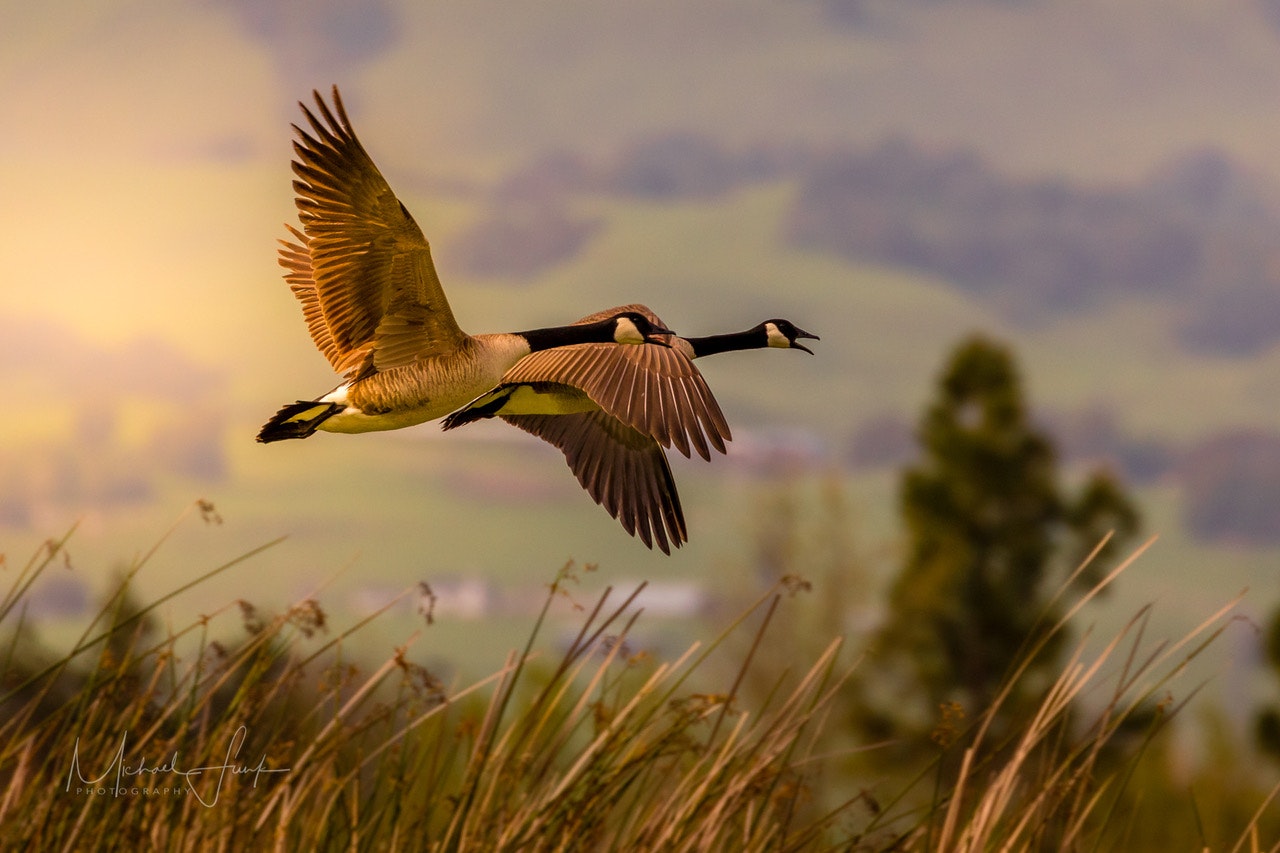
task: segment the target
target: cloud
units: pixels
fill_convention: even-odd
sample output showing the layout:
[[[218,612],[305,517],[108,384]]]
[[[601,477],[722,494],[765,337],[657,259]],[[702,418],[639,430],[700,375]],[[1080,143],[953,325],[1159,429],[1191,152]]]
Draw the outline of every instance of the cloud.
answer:
[[[288,77],[300,76],[307,80],[327,71],[330,75],[349,71],[374,59],[395,45],[401,19],[395,5],[387,0],[374,0],[357,4],[343,0],[229,0],[222,5],[232,11],[241,27],[252,37],[269,45],[276,60]]]
[[[460,268],[473,275],[529,279],[559,264],[570,261],[582,250],[602,226],[598,219],[572,215],[556,204],[508,205],[490,210],[486,216],[452,241],[451,258]]]
[[[5,436],[0,445],[0,527],[40,527],[67,511],[79,514],[91,509],[124,508],[150,503],[160,494],[159,484],[175,476],[201,483],[219,482],[228,473],[223,438],[226,422],[225,379],[222,373],[197,362],[166,342],[142,337],[113,346],[90,341],[55,320],[0,316],[0,393],[22,403],[5,425]]]
[[[86,339],[58,321],[41,318],[20,318],[0,315],[0,381],[13,380],[33,381],[68,398],[109,395],[115,397],[132,395],[174,402],[189,402],[203,399],[222,385],[224,378],[221,372],[191,359],[173,345],[157,338],[142,337],[114,346],[97,343]]]

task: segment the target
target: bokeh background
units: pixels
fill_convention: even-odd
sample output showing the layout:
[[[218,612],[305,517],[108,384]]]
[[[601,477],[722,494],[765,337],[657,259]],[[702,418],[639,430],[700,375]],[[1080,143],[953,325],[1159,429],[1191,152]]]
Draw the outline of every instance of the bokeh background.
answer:
[[[914,452],[913,429],[948,351],[975,330],[1014,347],[1037,418],[1059,443],[1066,478],[1105,464],[1135,492],[1158,543],[1105,606],[1118,619],[1155,600],[1161,626],[1180,633],[1247,586],[1244,612],[1260,618],[1280,601],[1280,9],[1275,0],[651,0],[629,4],[283,0],[5,4],[0,40],[0,546],[10,570],[75,523],[70,571],[51,577],[32,602],[47,620],[75,620],[130,558],[147,550],[197,497],[214,502],[221,524],[184,523],[138,578],[158,593],[282,534],[288,540],[167,607],[175,622],[239,596],[277,608],[315,590],[333,615],[360,614],[424,579],[441,593],[440,655],[472,654],[483,671],[529,626],[519,615],[566,560],[600,565],[587,584],[654,582],[653,615],[694,616],[761,559],[759,534],[786,494],[801,508],[838,494],[846,533],[868,568],[864,620],[875,622],[879,590],[897,567],[896,475]],[[292,213],[290,137],[299,99],[337,83],[364,144],[429,236],[456,316],[468,331],[498,331],[561,323],[610,305],[641,300],[687,335],[736,330],[778,315],[822,336],[816,353],[746,352],[702,364],[736,431],[730,455],[712,463],[675,461],[692,541],[673,558],[646,551],[582,493],[554,451],[497,424],[442,435],[435,424],[389,434],[257,446],[255,430],[282,403],[324,393],[337,382],[311,343],[273,255]],[[1221,646],[1213,688],[1234,699],[1250,692],[1256,632],[1240,623]]]

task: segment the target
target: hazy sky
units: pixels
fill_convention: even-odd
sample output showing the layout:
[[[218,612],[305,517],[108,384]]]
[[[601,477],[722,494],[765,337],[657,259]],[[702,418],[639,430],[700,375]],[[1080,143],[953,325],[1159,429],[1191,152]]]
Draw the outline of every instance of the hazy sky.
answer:
[[[1129,0],[1123,3],[1036,2],[862,3],[821,0],[769,3],[659,1],[622,4],[561,0],[532,7],[486,2],[471,3],[136,0],[131,2],[18,4],[6,11],[0,42],[0,100],[7,112],[0,144],[0,250],[5,276],[0,315],[54,319],[97,341],[118,342],[143,333],[168,338],[201,359],[220,359],[229,337],[252,349],[291,314],[284,288],[262,296],[275,274],[271,246],[290,210],[287,125],[308,88],[342,83],[365,139],[375,141],[383,167],[437,178],[491,179],[495,170],[554,146],[603,149],[654,128],[674,127],[714,133],[728,141],[875,139],[896,129],[946,145],[973,144],[1012,169],[1108,176],[1138,173],[1179,149],[1214,141],[1265,164],[1280,147],[1280,124],[1256,105],[1280,103],[1280,44],[1254,0]]]
[[[139,372],[153,371],[158,394],[187,382],[216,391],[219,413],[251,424],[276,397],[321,393],[334,379],[312,347],[275,262],[275,242],[292,216],[289,124],[311,88],[340,83],[358,131],[434,240],[474,214],[476,193],[516,166],[554,148],[605,157],[636,139],[673,129],[703,134],[730,148],[759,144],[860,145],[898,133],[940,149],[968,146],[1006,174],[1066,176],[1086,182],[1131,181],[1186,150],[1214,145],[1262,174],[1280,175],[1280,39],[1264,0],[789,0],[684,0],[425,3],[407,0],[348,3],[337,0],[118,0],[113,2],[9,4],[0,33],[0,199],[0,332],[9,330],[11,362],[0,383],[11,394],[20,388],[32,414],[0,426],[0,439],[43,429],[41,401],[91,392],[96,400],[136,392]],[[523,305],[496,286],[470,286],[454,278],[446,282],[455,311],[477,332],[529,320],[544,282],[522,289]],[[871,320],[881,328],[897,319],[955,318],[944,333],[985,314],[942,286],[912,281],[889,313]],[[828,316],[822,371],[852,370],[862,339],[842,339]],[[636,269],[662,250],[640,239],[614,243],[621,262]],[[805,306],[806,289],[846,284],[829,274],[785,282],[791,305]],[[908,379],[920,390],[948,339],[939,336],[939,352],[913,353]],[[879,354],[884,363],[861,361],[861,370],[898,370],[896,354]]]

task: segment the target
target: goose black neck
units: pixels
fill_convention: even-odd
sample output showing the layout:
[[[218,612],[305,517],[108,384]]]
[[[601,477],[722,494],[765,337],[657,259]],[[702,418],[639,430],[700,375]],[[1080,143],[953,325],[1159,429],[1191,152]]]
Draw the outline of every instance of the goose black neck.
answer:
[[[767,336],[758,328],[745,331],[700,337],[685,338],[692,347],[696,357],[701,357],[730,351],[763,348],[768,345]]]
[[[527,341],[532,352],[575,344],[588,343],[614,343],[614,323],[611,319],[595,323],[553,327],[530,330],[515,333]]]

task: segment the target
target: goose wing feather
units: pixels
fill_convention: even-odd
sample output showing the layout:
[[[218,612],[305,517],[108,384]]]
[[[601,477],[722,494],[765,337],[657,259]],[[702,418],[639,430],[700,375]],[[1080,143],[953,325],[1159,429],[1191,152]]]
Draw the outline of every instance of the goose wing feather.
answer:
[[[606,344],[579,344],[536,352],[522,359],[504,375],[502,383],[557,382],[581,389],[604,411],[666,447],[674,446],[687,458],[694,449],[706,460],[712,448],[724,454],[726,441],[732,439],[728,423],[706,381],[693,362],[676,347],[644,346],[625,346]],[[577,324],[597,322],[625,311],[635,311],[644,315],[657,326],[665,325],[648,307],[633,304],[605,310],[580,319]]]
[[[638,537],[650,549],[655,543],[664,554],[687,541],[687,530],[676,486],[664,452],[654,439],[600,410],[562,415],[502,415],[503,420],[560,448],[580,484],[597,503],[622,524],[628,533]]]
[[[305,235],[292,226],[285,225],[296,242],[280,239],[279,263],[286,270],[285,278],[295,296],[301,304],[305,321],[314,344],[336,369],[342,370],[343,354],[339,352],[321,308],[316,290],[313,269]]]
[[[455,350],[466,337],[456,324],[435,269],[427,240],[356,137],[335,86],[332,108],[315,92],[316,111],[301,105],[310,130],[295,125],[294,162],[296,201],[303,232],[293,231],[297,243],[283,242],[280,259],[291,286],[301,302],[314,341],[338,371],[350,373],[371,368],[381,370]]]

